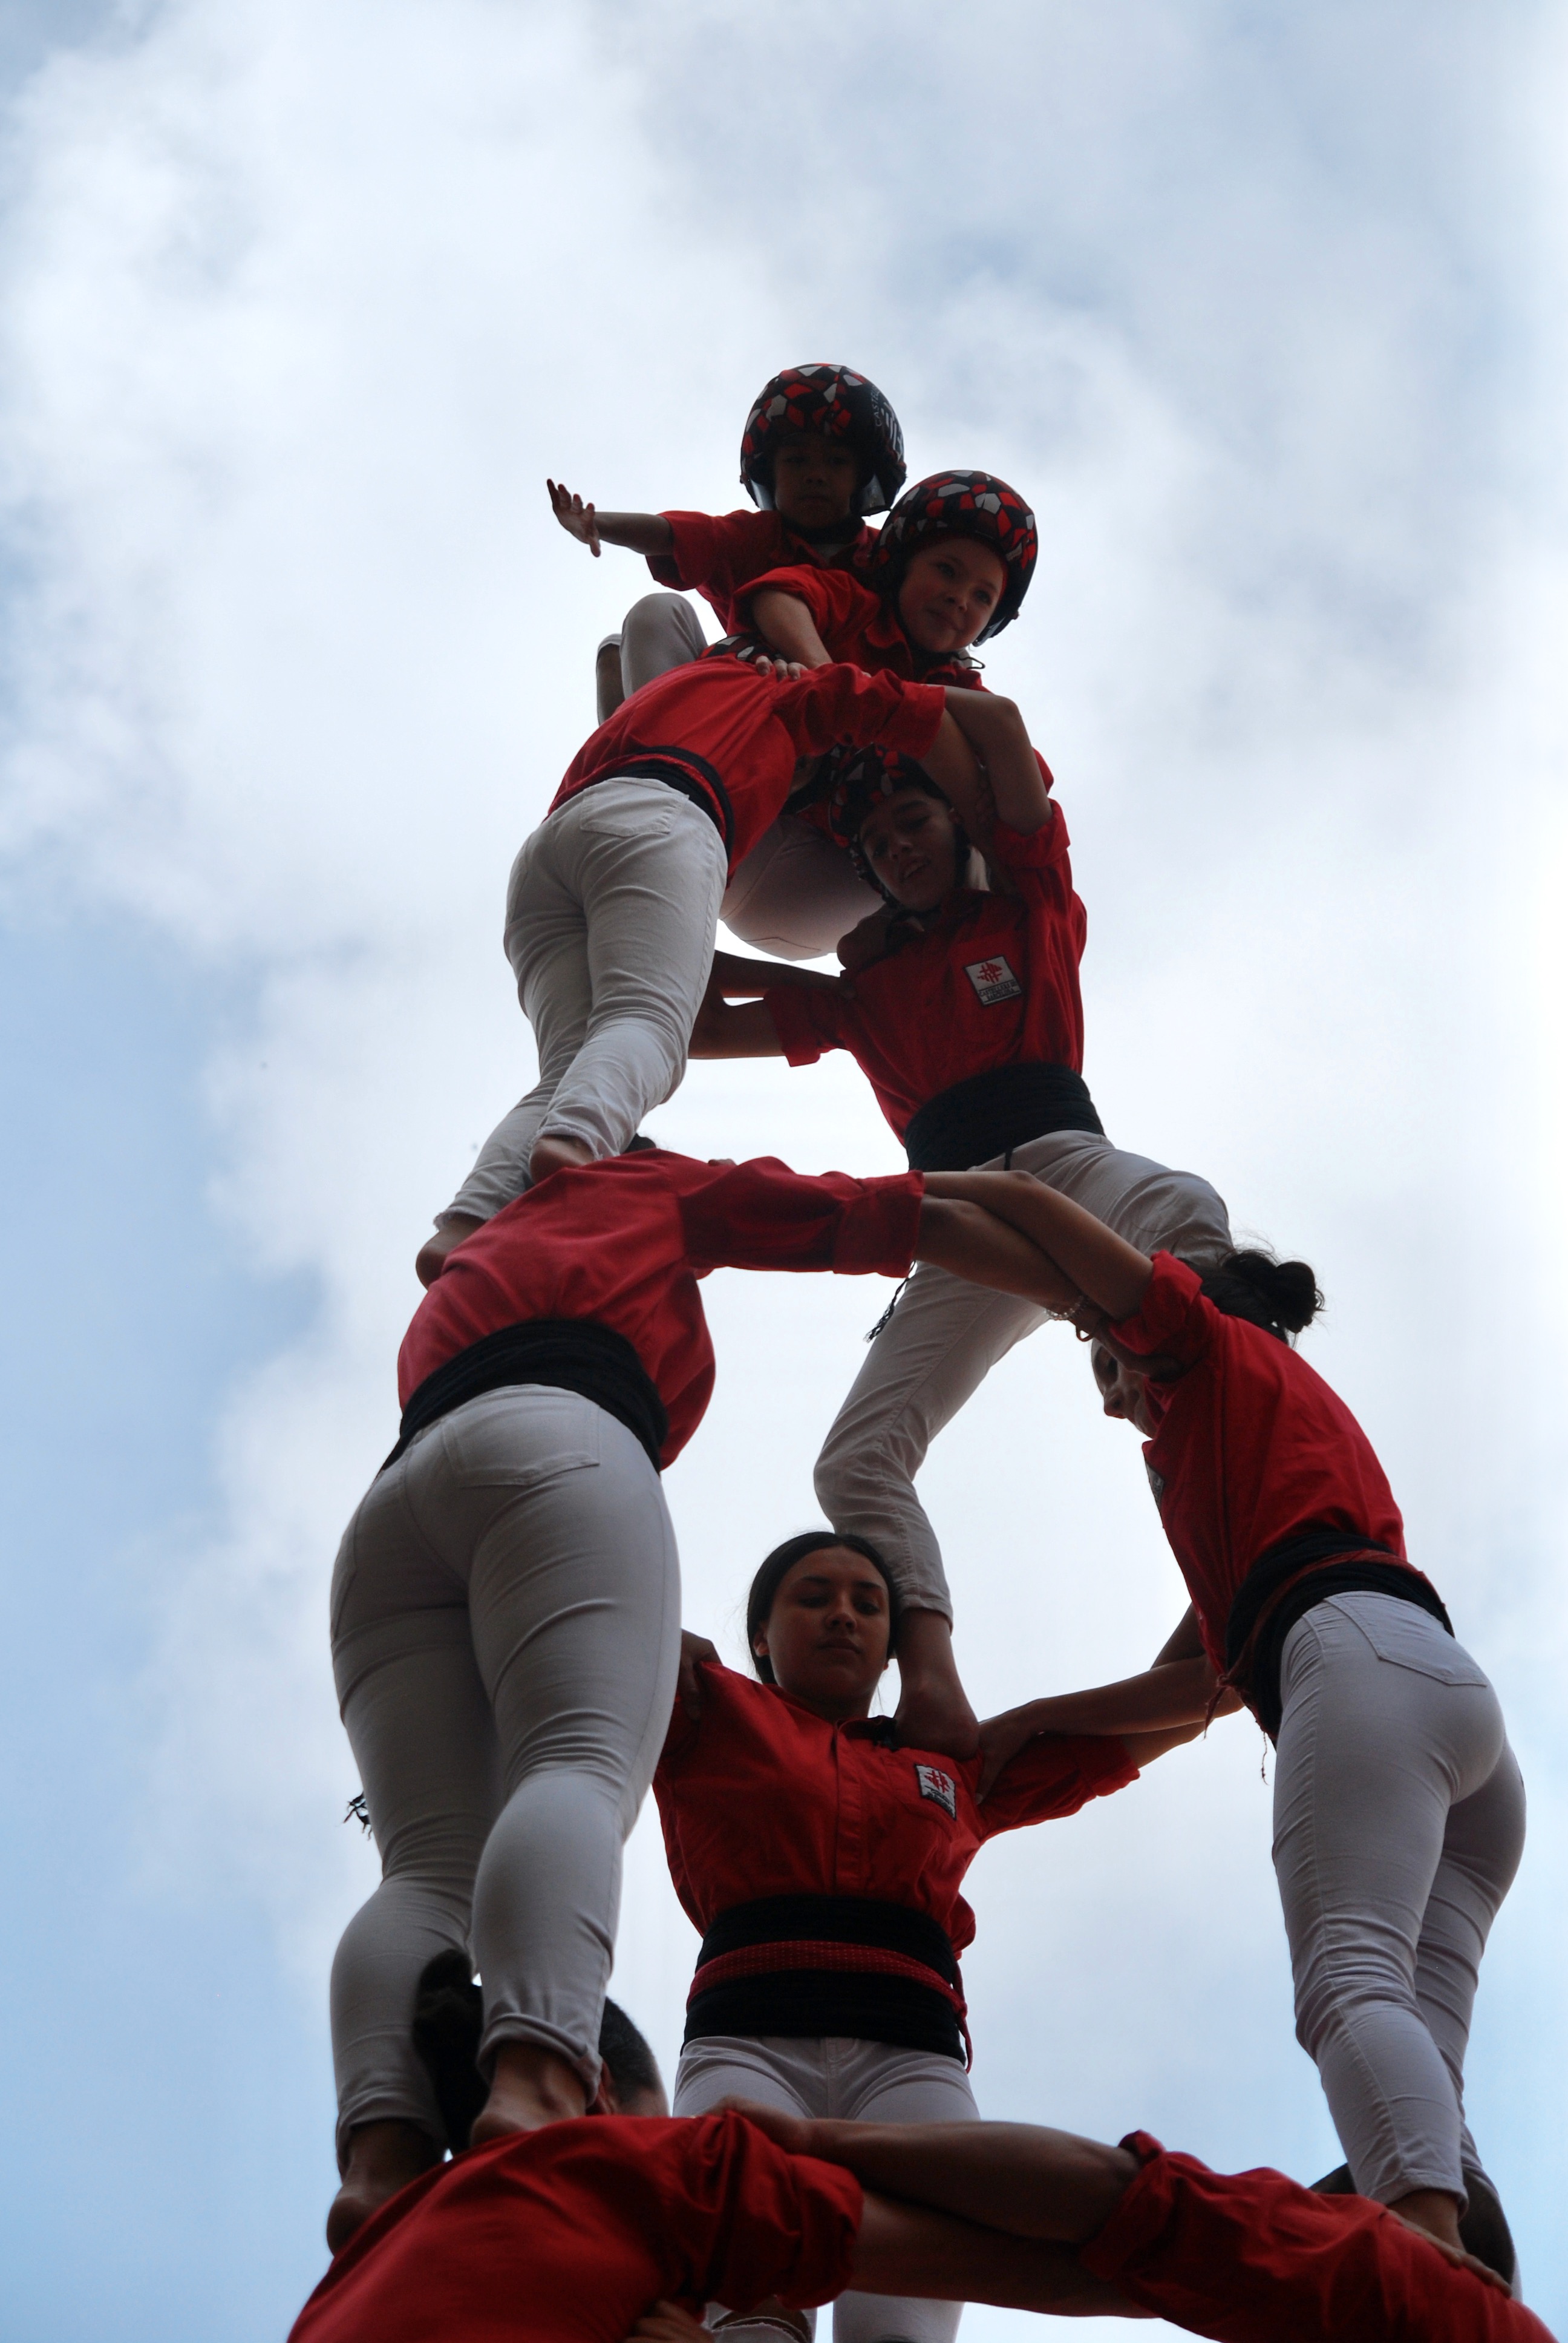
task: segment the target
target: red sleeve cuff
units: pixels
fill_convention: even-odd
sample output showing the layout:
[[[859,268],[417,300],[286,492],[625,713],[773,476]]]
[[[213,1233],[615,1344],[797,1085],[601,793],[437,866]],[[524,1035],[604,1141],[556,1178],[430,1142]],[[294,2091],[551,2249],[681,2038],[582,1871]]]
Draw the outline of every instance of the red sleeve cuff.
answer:
[[[814,2308],[832,2301],[846,2288],[852,2278],[855,2251],[863,2217],[863,2192],[859,2181],[844,2168],[808,2156],[790,2158],[799,2187],[801,2245],[794,2282],[780,2288],[780,2299],[789,2308]]]
[[[1207,1346],[1210,1335],[1208,1319],[1212,1306],[1204,1302],[1199,1272],[1163,1250],[1153,1256],[1153,1274],[1140,1310],[1110,1329],[1118,1341],[1132,1353],[1142,1356],[1165,1352],[1188,1361],[1197,1358]]]
[[[826,1051],[840,1046],[836,1032],[823,1030],[824,1021],[819,1005],[829,997],[816,990],[799,987],[782,987],[765,992],[763,996],[788,1064],[800,1066],[816,1062]]]
[[[935,741],[945,709],[945,694],[940,687],[910,682],[903,684],[901,703],[887,724],[883,737],[889,746],[918,759]]]
[[[913,1264],[924,1186],[921,1173],[909,1173],[861,1182],[860,1193],[845,1207],[835,1242],[832,1265],[836,1273],[868,1273],[900,1277],[907,1275]]]

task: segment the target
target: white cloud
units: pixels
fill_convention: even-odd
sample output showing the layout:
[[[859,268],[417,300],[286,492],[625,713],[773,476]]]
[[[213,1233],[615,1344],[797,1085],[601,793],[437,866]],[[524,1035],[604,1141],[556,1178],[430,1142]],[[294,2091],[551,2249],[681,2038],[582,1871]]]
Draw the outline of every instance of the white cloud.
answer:
[[[639,586],[628,559],[590,565],[548,520],[545,471],[614,504],[729,505],[745,402],[778,363],[840,353],[870,368],[901,407],[916,466],[986,461],[1034,497],[1048,551],[1027,618],[995,653],[1057,766],[1091,917],[1089,1071],[1118,1137],[1211,1172],[1241,1219],[1317,1261],[1335,1306],[1313,1352],[1370,1421],[1432,1567],[1502,1677],[1537,1775],[1537,1866],[1561,1827],[1548,1686],[1563,1637],[1545,1599],[1562,1527],[1540,1361],[1563,1282],[1544,1174],[1563,1135],[1540,1075],[1563,972],[1548,953],[1563,844],[1540,820],[1561,738],[1538,663],[1543,607],[1562,600],[1561,546],[1529,483],[1528,408],[1502,405],[1496,347],[1527,328],[1506,246],[1529,197],[1522,21],[1490,58],[1464,12],[999,7],[973,21],[808,6],[783,33],[719,9],[186,0],[36,80],[13,127],[5,486],[20,563],[4,839],[15,889],[65,870],[81,903],[128,905],[204,963],[254,972],[258,1018],[210,1071],[220,1202],[258,1264],[310,1271],[321,1297],[310,1334],[229,1397],[220,1463],[230,1527],[166,1574],[148,1855],[196,1894],[259,1896],[310,1992],[368,1865],[334,1827],[351,1764],[334,1722],[321,1618],[339,1527],[391,1433],[391,1371],[418,1235],[531,1063],[498,942],[505,869],[589,721],[591,644]],[[1334,2160],[1312,2073],[1294,2047],[1253,1741],[1233,1726],[1101,1813],[984,1857],[972,1989],[989,2103],[1103,2128],[1149,2119],[1219,2157]],[[1000,1372],[928,1468],[927,1501],[950,1544],[965,1656],[984,1702],[1124,1666],[1164,1634],[1177,1594],[1126,1439],[1096,1421],[1071,1349],[1040,1340]],[[722,1382],[709,1425],[671,1479],[695,1624],[722,1629],[772,1536],[810,1516],[809,1459],[881,1296],[868,1287],[720,1278],[710,1292]],[[658,1127],[675,1145],[885,1169],[897,1154],[850,1070],[698,1069]],[[630,1862],[622,1990],[669,2047],[691,1948],[645,1823]],[[1523,1885],[1523,1970],[1549,1959],[1543,1904]]]

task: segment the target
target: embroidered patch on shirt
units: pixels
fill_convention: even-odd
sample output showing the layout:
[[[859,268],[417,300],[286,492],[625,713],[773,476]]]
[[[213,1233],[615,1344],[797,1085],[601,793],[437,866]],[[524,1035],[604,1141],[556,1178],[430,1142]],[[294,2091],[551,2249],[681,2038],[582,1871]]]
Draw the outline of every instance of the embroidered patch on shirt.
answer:
[[[921,1795],[942,1806],[951,1818],[956,1819],[956,1786],[953,1778],[937,1767],[916,1764],[915,1769]]]
[[[1166,1486],[1165,1478],[1145,1461],[1145,1468],[1148,1480],[1157,1507],[1161,1507]]]
[[[982,1005],[992,1005],[1021,997],[1022,988],[1004,956],[997,955],[974,963],[966,964],[965,970]]]

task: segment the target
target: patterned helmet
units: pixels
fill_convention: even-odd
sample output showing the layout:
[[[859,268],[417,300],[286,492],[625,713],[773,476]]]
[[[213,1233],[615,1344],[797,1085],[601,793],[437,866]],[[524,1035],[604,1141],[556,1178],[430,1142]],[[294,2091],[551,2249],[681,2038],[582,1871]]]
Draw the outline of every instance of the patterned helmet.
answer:
[[[851,509],[861,515],[887,508],[900,493],[907,471],[900,426],[888,400],[869,379],[839,365],[815,363],[785,369],[767,384],[748,416],[740,450],[740,480],[760,509],[773,509],[773,459],[779,436],[789,430],[846,439],[860,460],[863,477]]]
[[[869,553],[867,580],[886,596],[897,595],[910,556],[921,546],[942,538],[970,538],[992,548],[1004,561],[1008,578],[997,611],[977,639],[984,642],[1017,617],[1037,561],[1038,538],[1033,513],[1005,482],[985,472],[951,470],[922,479],[899,498]]]

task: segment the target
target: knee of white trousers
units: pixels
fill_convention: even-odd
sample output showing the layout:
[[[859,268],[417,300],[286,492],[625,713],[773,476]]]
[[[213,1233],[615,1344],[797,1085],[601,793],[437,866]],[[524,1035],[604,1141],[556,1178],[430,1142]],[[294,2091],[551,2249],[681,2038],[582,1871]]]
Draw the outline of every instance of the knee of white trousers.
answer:
[[[640,598],[628,611],[622,624],[620,651],[623,685],[628,696],[668,670],[698,659],[708,646],[701,621],[692,603],[682,594],[661,589]]]

